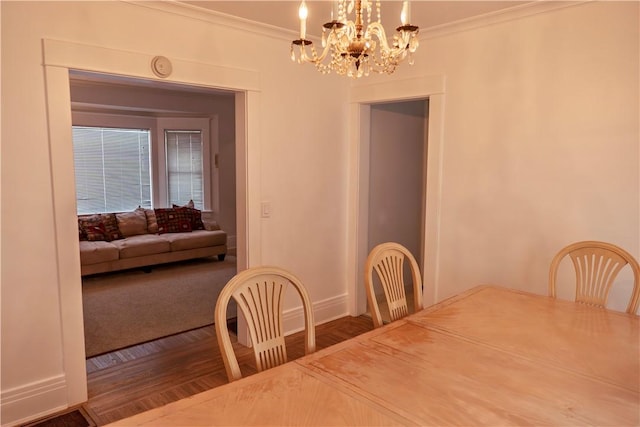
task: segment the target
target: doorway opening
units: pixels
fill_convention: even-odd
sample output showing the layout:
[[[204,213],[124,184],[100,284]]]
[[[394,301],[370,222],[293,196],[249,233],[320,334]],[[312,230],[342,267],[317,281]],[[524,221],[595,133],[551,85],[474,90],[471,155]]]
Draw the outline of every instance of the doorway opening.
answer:
[[[73,128],[83,126],[78,134],[74,131],[74,157],[85,173],[75,177],[79,214],[115,213],[118,220],[143,208],[150,212],[155,208],[165,208],[191,200],[201,213],[205,224],[217,224],[227,235],[227,256],[224,260],[196,259],[82,277],[85,349],[87,358],[210,324],[217,294],[237,270],[236,262],[235,95],[232,91],[206,88],[71,70],[69,76]],[[197,150],[185,150],[189,157],[186,167],[191,167],[199,173],[197,185],[180,187],[189,195],[180,202],[168,198],[168,142],[165,129],[178,129],[182,132],[198,127]],[[154,232],[138,226],[135,230],[125,227],[124,237]],[[80,158],[77,152],[79,135],[83,143]],[[130,136],[145,133],[144,144],[140,145],[140,138]],[[101,166],[105,169],[96,175],[95,169]],[[229,315],[235,317],[235,309]]]
[[[422,259],[424,204],[424,194],[426,174],[426,165],[428,116],[428,100],[397,102],[371,105],[371,123],[369,157],[368,247],[368,252],[379,243],[392,241],[402,244],[412,253],[417,260]],[[418,262],[421,268],[423,263]]]
[[[428,99],[374,104],[370,106],[370,123],[369,154],[367,254],[379,243],[396,242],[407,248],[417,261],[421,271],[423,271],[423,252],[425,191],[427,171]],[[408,263],[405,263],[405,278],[411,277]],[[405,289],[407,298],[412,297],[413,293],[412,289]],[[413,311],[413,305],[410,300],[408,305]],[[384,296],[378,299],[382,306]]]

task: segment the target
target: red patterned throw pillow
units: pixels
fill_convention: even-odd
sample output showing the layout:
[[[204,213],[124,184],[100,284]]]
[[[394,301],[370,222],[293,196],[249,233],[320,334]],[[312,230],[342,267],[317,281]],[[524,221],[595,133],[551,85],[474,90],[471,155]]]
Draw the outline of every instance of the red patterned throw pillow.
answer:
[[[196,209],[193,200],[189,200],[185,205],[181,206],[174,204],[171,206],[175,209],[181,209],[186,211],[191,217],[192,226],[192,230],[204,230],[205,228],[204,224],[202,220],[201,210]]]
[[[109,241],[121,239],[124,237],[120,231],[115,213],[108,213],[104,214],[101,214],[103,224],[105,228],[106,240]]]
[[[184,209],[164,208],[159,208],[154,210],[158,226],[158,234],[168,233],[191,232],[192,230],[192,215]]]
[[[204,230],[205,228],[204,224],[202,220],[202,215],[200,210],[186,206],[178,206],[174,204],[173,207],[176,211],[181,211],[186,213],[186,215],[190,216],[191,220],[192,230]]]
[[[79,218],[80,227],[81,227],[83,236],[86,240],[91,241],[106,241],[107,239],[106,230],[100,214],[94,214],[96,215],[87,216]]]
[[[191,211],[192,219],[192,228],[195,230],[204,230],[205,228],[204,224],[202,220],[202,216],[201,211],[197,209],[185,208],[186,209]]]
[[[80,218],[78,218],[78,228],[79,240],[82,241],[87,241],[87,236],[82,226],[82,223]]]
[[[89,241],[110,241],[124,238],[123,237],[117,225],[117,220],[115,214],[111,213],[112,214],[96,214],[88,216],[83,216],[79,218],[79,222],[81,230],[81,239],[84,238]]]

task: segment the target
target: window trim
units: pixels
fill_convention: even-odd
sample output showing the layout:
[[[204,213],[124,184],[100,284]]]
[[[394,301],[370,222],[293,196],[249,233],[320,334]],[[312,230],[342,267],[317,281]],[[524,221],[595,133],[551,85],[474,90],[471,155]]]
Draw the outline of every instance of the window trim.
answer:
[[[202,132],[203,155],[203,211],[209,211],[218,206],[219,194],[217,181],[217,168],[212,167],[212,152],[217,153],[217,138],[212,138],[211,126],[209,118],[183,118],[163,117],[157,119],[157,124],[156,133],[158,136],[155,147],[157,151],[157,199],[161,206],[169,206],[168,193],[168,179],[165,134],[165,130],[198,130]],[[217,135],[217,131],[212,134]]]

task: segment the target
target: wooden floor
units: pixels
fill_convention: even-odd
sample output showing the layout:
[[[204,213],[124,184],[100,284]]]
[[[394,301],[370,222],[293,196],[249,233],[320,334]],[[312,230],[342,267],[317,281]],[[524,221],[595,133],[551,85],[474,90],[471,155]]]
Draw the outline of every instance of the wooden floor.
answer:
[[[216,340],[214,326],[206,327],[87,359],[88,402],[83,406],[99,426],[160,406],[227,383],[226,374]],[[316,340],[318,350],[373,329],[372,320],[366,316],[342,318],[316,327]],[[304,354],[303,332],[286,337],[289,360],[296,359]],[[236,352],[243,375],[254,373],[252,350],[236,344]]]

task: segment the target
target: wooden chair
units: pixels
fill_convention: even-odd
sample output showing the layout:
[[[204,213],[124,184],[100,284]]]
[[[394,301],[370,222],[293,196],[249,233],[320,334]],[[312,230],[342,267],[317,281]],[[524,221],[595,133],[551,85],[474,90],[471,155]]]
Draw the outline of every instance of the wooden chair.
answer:
[[[381,283],[389,310],[391,322],[409,315],[407,299],[405,293],[404,264],[405,258],[409,263],[412,279],[414,302],[414,308],[416,312],[422,309],[422,283],[420,271],[416,261],[412,254],[403,246],[394,242],[386,242],[378,245],[372,249],[368,256],[365,267],[365,286],[370,310],[375,328],[382,326],[383,322],[373,286],[373,271],[375,270]]]
[[[632,293],[626,312],[634,314],[637,310],[640,300],[640,266],[633,256],[623,249],[610,243],[595,241],[581,241],[567,246],[558,252],[552,261],[549,273],[549,296],[556,298],[556,287],[557,271],[560,263],[565,256],[569,255],[573,263],[576,275],[576,288],[575,301],[596,306],[605,307],[610,289],[616,277],[622,268],[629,264],[633,272],[634,278],[634,285]]]
[[[287,362],[287,356],[282,321],[282,305],[286,290],[291,284],[298,293],[303,303],[305,322],[305,353],[309,354],[315,352],[315,332],[312,305],[307,292],[300,280],[288,271],[277,267],[263,266],[248,269],[237,274],[225,285],[218,298],[215,309],[215,327],[217,339],[230,383],[242,377],[229,335],[226,315],[229,301],[233,297],[247,321],[252,345],[254,350],[257,371],[265,370]]]

